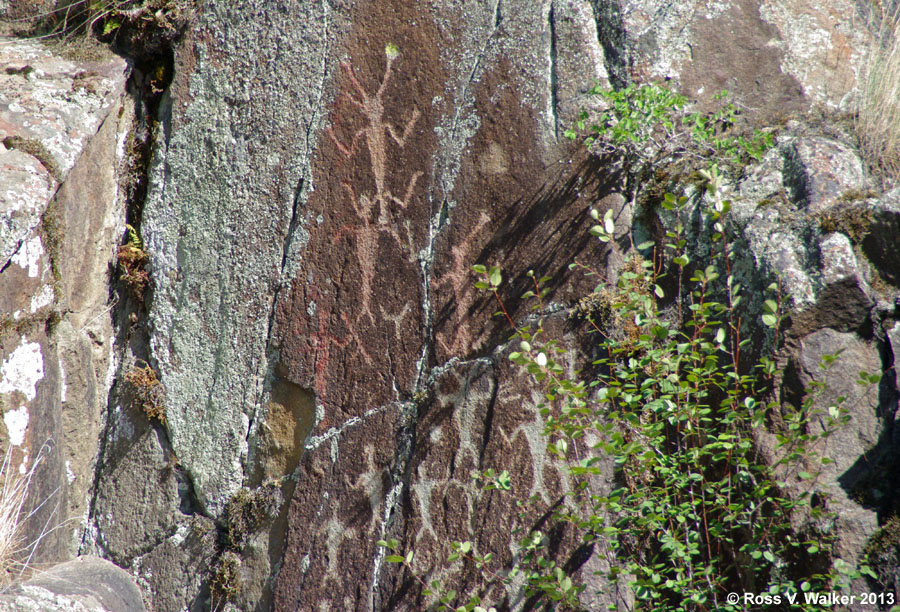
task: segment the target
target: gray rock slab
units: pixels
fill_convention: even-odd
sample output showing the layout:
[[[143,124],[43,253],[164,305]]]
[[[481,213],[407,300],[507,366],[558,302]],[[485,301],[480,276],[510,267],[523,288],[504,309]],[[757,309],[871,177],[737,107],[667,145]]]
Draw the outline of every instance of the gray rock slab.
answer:
[[[803,203],[810,214],[819,214],[825,212],[834,206],[849,194],[858,193],[866,186],[862,164],[858,154],[847,145],[834,140],[820,137],[799,138],[788,146],[785,155],[785,183],[791,190],[795,201]]]
[[[140,591],[129,574],[108,561],[95,557],[81,557],[37,574],[26,582],[13,588],[8,592],[0,595],[0,611],[7,612],[145,612]]]
[[[39,41],[0,37],[0,64],[4,69],[0,74],[0,144],[0,176],[0,269],[39,222],[41,214],[58,186],[66,177],[89,140],[97,130],[112,106],[124,90],[128,69],[124,59],[111,55],[103,61],[75,62],[54,53]]]
[[[124,225],[124,212],[119,192],[125,137],[131,125],[130,105],[123,101],[127,64],[115,55],[99,61],[72,61],[34,41],[1,38],[0,47],[0,143],[0,199],[0,399],[6,440],[13,449],[13,467],[27,471],[38,463],[30,488],[31,499],[41,507],[22,525],[26,542],[38,542],[31,561],[51,564],[75,555],[75,531],[80,530],[100,441],[101,421],[106,405],[114,334],[109,291],[109,272]]]
[[[309,185],[306,170],[311,154],[313,128],[321,119],[327,66],[332,64],[328,46],[340,30],[339,17],[324,3],[299,3],[277,9],[273,3],[251,13],[230,3],[208,3],[197,24],[197,40],[180,48],[176,61],[180,67],[171,94],[171,117],[151,168],[151,185],[143,220],[144,238],[152,259],[155,292],[150,313],[153,353],[168,395],[167,415],[173,448],[194,481],[200,502],[216,516],[230,497],[241,485],[251,423],[256,417],[267,371],[266,353],[273,302],[279,286],[293,215]],[[302,243],[302,227],[292,236],[293,243]]]

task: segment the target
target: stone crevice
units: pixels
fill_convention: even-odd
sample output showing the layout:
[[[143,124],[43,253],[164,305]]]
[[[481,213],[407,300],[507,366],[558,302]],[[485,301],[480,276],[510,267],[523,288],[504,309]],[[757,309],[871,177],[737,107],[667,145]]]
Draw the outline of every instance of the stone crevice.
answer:
[[[408,402],[401,406],[403,424],[398,434],[396,460],[391,473],[391,487],[383,499],[384,510],[379,533],[379,539],[384,539],[395,512],[401,500],[407,478],[408,463],[416,444],[416,432],[418,405],[414,402]],[[369,589],[368,601],[370,610],[374,610],[375,593],[378,587],[381,571],[386,553],[386,549],[379,547],[373,560],[372,580]]]
[[[329,429],[321,435],[312,436],[308,439],[305,447],[306,451],[313,451],[317,449],[326,442],[336,442],[346,430],[363,424],[371,417],[386,411],[393,407],[399,407],[404,404],[396,402],[390,402],[390,403],[370,409],[360,416],[354,416],[348,419],[338,426]]]
[[[611,83],[617,90],[626,87],[630,81],[628,71],[627,38],[622,11],[621,0],[590,0],[597,29],[598,38],[604,52],[604,58],[605,68]]]
[[[450,221],[451,198],[456,172],[445,169],[442,176],[437,179],[441,190],[441,200],[436,212],[432,216],[429,222],[427,243],[424,249],[420,251],[419,258],[423,280],[423,346],[416,368],[415,391],[421,390],[426,383],[426,364],[434,342],[433,311],[431,300],[431,267],[433,263],[437,238]],[[471,70],[461,88],[449,130],[449,141],[454,143],[458,140],[462,113],[475,105],[471,99],[470,87],[477,80],[482,60],[486,56],[491,41],[499,30],[502,24],[501,0],[496,0],[493,8],[492,21],[493,27],[487,35],[476,56]],[[459,158],[462,154],[462,145],[456,158],[447,165],[451,168],[458,168]]]
[[[549,30],[549,47],[548,51],[549,65],[549,108],[553,124],[554,136],[555,140],[559,141],[559,121],[558,87],[557,52],[557,43],[556,20],[554,11],[555,7],[555,2],[550,2],[548,10],[547,18]]]

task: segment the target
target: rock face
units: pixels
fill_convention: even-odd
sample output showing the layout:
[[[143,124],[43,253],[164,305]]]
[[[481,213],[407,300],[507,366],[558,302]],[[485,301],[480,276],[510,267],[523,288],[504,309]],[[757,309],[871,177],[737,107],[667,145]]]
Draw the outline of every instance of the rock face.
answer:
[[[9,593],[0,594],[0,610],[7,612],[145,612],[140,591],[129,574],[108,561],[94,557],[82,557],[60,564],[16,587]]]
[[[4,445],[11,449],[9,469],[25,473],[34,467],[30,494],[46,502],[26,527],[27,542],[41,539],[37,561],[65,559],[74,553],[77,522],[85,514],[100,440],[113,357],[114,331],[109,306],[109,271],[125,219],[119,201],[120,164],[123,158],[122,141],[130,126],[125,94],[126,62],[112,55],[102,61],[74,63],[50,52],[38,43],[5,39],[0,42],[0,62],[6,67],[0,78],[0,168],[3,176],[0,191],[0,389]],[[74,519],[76,525],[56,529]]]
[[[50,57],[34,43],[0,47],[7,60],[1,97],[0,298],[4,320],[0,393],[9,443],[33,459],[47,437],[58,442],[39,479],[47,494],[62,481],[67,517],[89,514],[85,528],[68,531],[49,557],[94,552],[133,572],[154,610],[418,610],[424,605],[413,579],[387,562],[377,540],[397,537],[423,574],[440,566],[450,542],[470,540],[507,563],[518,550],[512,528],[542,525],[570,487],[548,452],[535,389],[508,360],[510,328],[491,294],[475,290],[472,264],[503,266],[502,297],[513,321],[523,321],[531,310],[518,297],[532,286],[528,271],[550,276],[547,325],[570,352],[573,371],[592,357],[582,329],[566,319],[565,308],[591,292],[597,282],[567,273],[575,260],[615,273],[631,229],[647,230],[652,211],[633,208],[619,167],[600,161],[563,136],[581,110],[600,107],[588,89],[667,79],[704,109],[723,88],[731,89],[752,122],[781,125],[776,146],[729,184],[741,247],[736,269],[747,287],[761,288],[780,278],[793,311],[783,353],[785,397],[800,396],[817,378],[816,360],[840,348],[847,354],[831,383],[852,400],[853,423],[835,443],[838,459],[826,476],[842,518],[839,553],[853,563],[891,506],[898,482],[883,477],[877,497],[858,493],[892,468],[897,390],[892,368],[897,341],[897,193],[878,195],[847,131],[804,120],[809,108],[849,111],[869,31],[853,26],[857,8],[853,2],[726,0],[722,2],[651,0],[332,1],[197,3],[193,25],[160,64],[135,68],[128,101],[122,101],[125,66],[118,60],[81,68]],[[135,249],[148,253],[151,287],[140,300],[109,276],[128,207]],[[564,531],[551,534],[559,563],[588,577],[601,563]],[[510,471],[514,492],[536,502],[520,512],[513,498],[475,486],[471,472]],[[590,206],[617,213],[617,245],[610,250],[587,234]],[[503,609],[532,609],[536,604],[516,584],[488,594]],[[876,392],[854,395],[852,381],[858,369],[886,373]],[[143,187],[117,196],[123,152]],[[175,76],[158,105],[145,94],[170,66]],[[25,120],[29,99],[45,105],[46,121]],[[624,602],[615,592],[585,603],[594,610]],[[60,101],[62,89],[80,99],[74,111]],[[769,337],[752,327],[760,349]]]

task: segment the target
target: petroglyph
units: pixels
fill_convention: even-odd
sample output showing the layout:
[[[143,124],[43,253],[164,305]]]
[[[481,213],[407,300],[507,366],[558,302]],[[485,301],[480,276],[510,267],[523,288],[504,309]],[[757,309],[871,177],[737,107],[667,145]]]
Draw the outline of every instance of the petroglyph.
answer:
[[[361,339],[351,323],[347,312],[341,312],[340,317],[350,331],[348,335],[343,338],[339,338],[328,330],[331,319],[331,310],[318,312],[318,327],[310,336],[314,349],[314,389],[321,401],[325,402],[327,398],[327,380],[329,364],[333,345],[342,350],[346,348],[351,339],[355,339],[355,345],[368,364],[374,363],[371,356],[365,349]],[[321,299],[315,285],[311,284],[309,289],[312,297]]]
[[[389,44],[386,49],[386,69],[375,95],[370,95],[358,80],[351,65],[346,61],[341,64],[349,79],[352,91],[340,93],[363,114],[367,125],[356,132],[349,145],[342,143],[330,125],[326,132],[343,156],[349,160],[356,155],[360,139],[365,140],[375,185],[375,194],[359,194],[349,181],[343,181],[342,185],[361,222],[361,226],[342,229],[336,239],[349,230],[356,235],[358,243],[356,252],[361,272],[361,304],[360,319],[364,314],[374,324],[375,318],[372,308],[372,285],[375,274],[379,235],[386,232],[409,257],[412,262],[415,250],[409,228],[403,238],[394,223],[390,205],[394,204],[405,210],[412,200],[415,187],[423,172],[415,171],[409,178],[402,198],[394,195],[386,184],[389,164],[388,145],[388,136],[402,149],[406,144],[420,116],[419,111],[415,108],[400,133],[385,120],[384,94],[390,82],[393,66],[400,54],[395,47]]]
[[[473,302],[474,294],[470,265],[475,262],[475,256],[472,251],[481,231],[489,222],[490,218],[485,212],[481,212],[477,221],[465,240],[451,247],[452,268],[442,279],[433,281],[438,288],[449,284],[453,293],[455,305],[453,312],[453,323],[448,329],[457,330],[448,337],[443,334],[438,335],[437,340],[448,355],[458,354],[471,340],[470,328],[471,323],[464,314],[464,310]]]

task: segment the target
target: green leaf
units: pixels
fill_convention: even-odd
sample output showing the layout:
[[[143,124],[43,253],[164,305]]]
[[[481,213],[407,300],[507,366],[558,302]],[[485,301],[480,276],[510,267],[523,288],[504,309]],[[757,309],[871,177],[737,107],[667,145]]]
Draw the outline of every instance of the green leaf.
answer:
[[[614,211],[612,209],[608,209],[604,215],[604,229],[607,234],[613,234],[615,230],[615,224],[613,218]]]
[[[400,563],[400,564],[404,563],[405,559],[403,556],[399,555],[387,555],[385,559],[387,562],[392,563]]]
[[[103,35],[107,35],[119,28],[121,26],[121,22],[115,18],[109,18],[104,24],[103,31]]]
[[[772,328],[776,327],[777,323],[777,318],[772,314],[762,314],[762,323],[768,327]]]
[[[484,265],[476,264],[477,265],[473,265],[471,269],[475,272],[479,274],[485,274],[487,273],[487,269]]]
[[[501,272],[499,267],[494,266],[490,269],[489,276],[490,282],[493,287],[496,287],[500,285],[502,281],[502,277]]]

